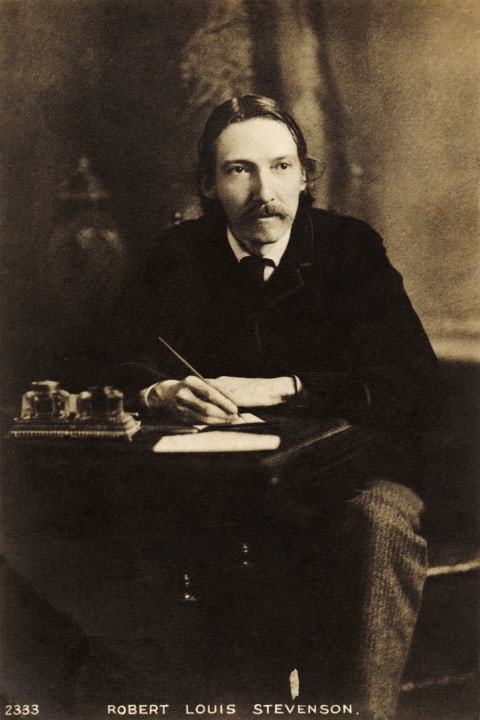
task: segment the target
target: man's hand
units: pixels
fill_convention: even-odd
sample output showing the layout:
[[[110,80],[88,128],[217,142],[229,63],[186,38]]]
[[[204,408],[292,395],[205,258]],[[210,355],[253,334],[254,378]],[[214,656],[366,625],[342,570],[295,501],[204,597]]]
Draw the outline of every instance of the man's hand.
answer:
[[[238,407],[269,407],[281,404],[295,395],[297,390],[295,380],[290,376],[271,378],[247,378],[223,376],[205,381],[195,376],[188,376],[182,380],[166,380],[153,385],[148,396],[149,407],[163,407],[169,409],[176,417],[186,422],[208,424],[234,423],[239,421]]]
[[[272,378],[247,378],[222,376],[209,381],[216,388],[235,402],[237,406],[244,407],[267,407],[277,405],[285,402],[296,394],[296,384],[293,377],[289,376]]]
[[[213,386],[213,381],[206,382],[195,376],[188,376],[181,381],[173,380],[165,380],[154,385],[150,391],[148,398],[148,404],[153,407],[164,407],[170,410],[178,419],[194,424],[209,424],[234,423],[239,420],[237,404],[229,396],[228,391]]]

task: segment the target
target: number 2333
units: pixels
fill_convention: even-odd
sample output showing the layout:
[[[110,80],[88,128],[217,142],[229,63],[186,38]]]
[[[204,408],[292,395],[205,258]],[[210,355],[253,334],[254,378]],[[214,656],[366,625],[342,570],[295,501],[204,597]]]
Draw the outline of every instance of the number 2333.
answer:
[[[7,716],[17,717],[36,716],[40,714],[39,704],[26,704],[22,705],[18,704],[13,705],[5,705],[4,710],[4,715]]]

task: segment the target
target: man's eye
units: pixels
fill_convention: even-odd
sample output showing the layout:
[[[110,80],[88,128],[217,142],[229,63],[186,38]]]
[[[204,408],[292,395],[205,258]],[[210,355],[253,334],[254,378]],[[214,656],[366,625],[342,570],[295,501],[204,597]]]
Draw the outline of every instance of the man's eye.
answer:
[[[241,174],[244,172],[246,172],[246,168],[244,166],[236,165],[238,166],[233,166],[229,168],[228,173],[232,175],[235,174]]]
[[[290,163],[286,161],[283,161],[274,166],[275,171],[276,170],[283,171],[287,170],[291,167],[291,163]]]

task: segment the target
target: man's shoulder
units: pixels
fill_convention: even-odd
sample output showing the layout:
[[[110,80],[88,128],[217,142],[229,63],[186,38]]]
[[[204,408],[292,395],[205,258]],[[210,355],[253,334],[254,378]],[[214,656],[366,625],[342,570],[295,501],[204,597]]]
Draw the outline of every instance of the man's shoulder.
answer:
[[[313,253],[319,264],[332,265],[333,270],[338,271],[336,260],[340,263],[349,262],[361,264],[371,256],[375,256],[384,253],[383,241],[379,234],[365,221],[355,217],[325,209],[309,208],[303,216],[303,220],[300,225],[303,229],[304,242],[310,237]]]
[[[315,232],[320,234],[331,233],[335,239],[340,239],[343,237],[350,239],[357,237],[360,238],[366,236],[378,236],[375,230],[365,221],[359,218],[344,214],[335,211],[318,208],[311,208],[308,210],[312,223],[312,227]]]
[[[367,278],[380,269],[385,270],[389,264],[382,238],[367,222],[355,217],[328,210],[312,208],[307,211],[306,220],[303,225],[303,246],[310,244],[312,263],[318,270],[326,281],[330,278],[333,284],[356,284],[360,278]]]
[[[226,237],[226,227],[224,223],[216,222],[205,216],[201,216],[200,218],[185,220],[174,226],[166,230],[159,239],[158,243],[164,252],[170,252],[174,254],[178,254],[190,256],[194,256],[199,253],[205,254],[207,248],[209,244],[215,244]]]

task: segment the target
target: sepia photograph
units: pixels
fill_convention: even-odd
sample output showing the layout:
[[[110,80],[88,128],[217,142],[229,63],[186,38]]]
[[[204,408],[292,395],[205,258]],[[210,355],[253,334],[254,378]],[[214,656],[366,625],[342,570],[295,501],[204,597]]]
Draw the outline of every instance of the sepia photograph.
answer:
[[[480,449],[480,7],[475,0],[0,0],[1,237],[0,376],[0,719],[87,720],[152,717],[172,720],[274,717],[376,720],[476,720],[480,712]]]

